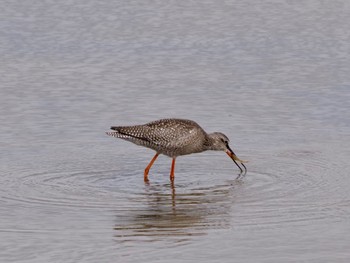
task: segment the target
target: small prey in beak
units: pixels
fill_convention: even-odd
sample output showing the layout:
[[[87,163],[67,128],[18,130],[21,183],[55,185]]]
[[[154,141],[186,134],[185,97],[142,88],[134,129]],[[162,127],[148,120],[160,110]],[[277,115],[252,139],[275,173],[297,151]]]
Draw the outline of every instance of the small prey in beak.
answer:
[[[238,158],[237,156],[228,145],[227,146],[226,144],[227,148],[226,152],[227,154],[233,161],[237,166],[240,170],[242,174],[243,172],[243,170],[237,162],[238,162],[243,166],[244,170],[244,174],[246,174],[247,170],[246,166],[242,163],[244,163],[248,161],[244,161]]]

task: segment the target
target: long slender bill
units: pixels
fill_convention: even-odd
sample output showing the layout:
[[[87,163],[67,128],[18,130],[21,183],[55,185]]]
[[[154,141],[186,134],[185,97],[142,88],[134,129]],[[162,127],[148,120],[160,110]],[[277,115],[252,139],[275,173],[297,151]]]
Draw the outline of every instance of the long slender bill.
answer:
[[[244,161],[238,158],[234,152],[229,148],[228,149],[226,152],[228,156],[229,156],[239,168],[242,174],[243,170],[238,164],[237,161],[244,167],[245,171],[245,173],[247,172],[247,168],[246,167],[243,163],[247,162],[248,161]]]

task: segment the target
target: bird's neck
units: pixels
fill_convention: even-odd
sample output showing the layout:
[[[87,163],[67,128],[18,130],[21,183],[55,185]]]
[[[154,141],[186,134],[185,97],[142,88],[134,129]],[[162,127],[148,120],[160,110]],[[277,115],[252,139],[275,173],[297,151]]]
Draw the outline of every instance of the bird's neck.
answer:
[[[204,147],[205,145],[206,150],[213,150],[214,143],[214,139],[212,135],[213,134],[207,134],[204,142]]]

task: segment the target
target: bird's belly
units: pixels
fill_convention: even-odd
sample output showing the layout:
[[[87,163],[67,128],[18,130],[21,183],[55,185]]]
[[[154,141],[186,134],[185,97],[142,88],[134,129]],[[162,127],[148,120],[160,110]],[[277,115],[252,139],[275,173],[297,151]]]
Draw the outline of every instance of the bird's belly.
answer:
[[[194,153],[198,153],[203,151],[202,149],[190,147],[180,147],[182,148],[164,149],[159,149],[157,152],[164,155],[168,156],[172,158],[174,158],[178,156],[186,155]]]

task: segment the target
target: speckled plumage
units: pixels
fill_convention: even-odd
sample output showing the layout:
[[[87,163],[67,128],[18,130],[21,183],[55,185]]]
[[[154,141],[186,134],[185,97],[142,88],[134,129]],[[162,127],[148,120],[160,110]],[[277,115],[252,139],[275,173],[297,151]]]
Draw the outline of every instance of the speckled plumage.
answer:
[[[172,157],[200,152],[207,150],[202,147],[203,142],[208,141],[208,136],[204,130],[195,122],[190,120],[176,119],[163,119],[144,124],[145,125],[110,127],[116,132],[109,132],[106,134],[123,139],[154,150],[159,153]]]
[[[145,182],[147,178],[148,171],[159,154],[163,154],[173,158],[172,173],[172,177],[175,163],[175,158],[178,156],[201,152],[208,150],[218,150],[225,151],[229,155],[239,168],[243,171],[238,165],[235,160],[239,161],[245,167],[242,162],[233,152],[228,146],[229,140],[224,134],[217,132],[208,134],[194,121],[182,119],[162,119],[142,125],[128,126],[111,126],[112,132],[106,132],[106,134],[114,137],[123,139],[134,143],[135,144],[155,150],[157,153],[145,170]]]

